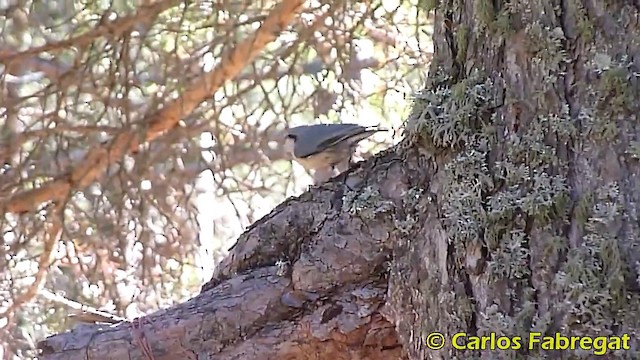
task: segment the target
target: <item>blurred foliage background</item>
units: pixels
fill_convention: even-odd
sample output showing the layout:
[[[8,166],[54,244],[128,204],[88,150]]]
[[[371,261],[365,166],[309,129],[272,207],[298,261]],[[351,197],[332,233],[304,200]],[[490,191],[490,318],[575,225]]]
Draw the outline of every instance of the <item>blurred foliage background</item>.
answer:
[[[407,97],[422,87],[432,53],[430,16],[417,8],[418,0],[326,1],[307,1],[302,12],[276,40],[263,49],[257,59],[181,121],[178,126],[121,158],[88,186],[73,192],[54,208],[45,202],[36,211],[18,214],[5,211],[0,219],[0,359],[33,358],[36,341],[74,326],[68,315],[83,304],[130,319],[190,298],[211,277],[214,267],[244,228],[261,217],[286,198],[306,190],[313,179],[278,147],[285,126],[324,122],[349,122],[400,129],[409,105]],[[148,120],[171,99],[178,99],[191,82],[213,70],[223,53],[253,33],[273,8],[275,1],[75,0],[0,0],[0,208],[17,194],[66,175],[94,148],[108,145],[111,138],[125,131],[144,134]],[[371,154],[399,140],[400,132],[380,133],[361,145],[362,154]]]

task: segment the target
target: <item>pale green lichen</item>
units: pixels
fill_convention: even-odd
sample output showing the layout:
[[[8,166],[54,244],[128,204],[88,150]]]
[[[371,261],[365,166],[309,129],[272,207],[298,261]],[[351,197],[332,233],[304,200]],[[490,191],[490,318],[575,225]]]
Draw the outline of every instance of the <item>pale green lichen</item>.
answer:
[[[576,203],[574,207],[573,217],[582,228],[588,219],[590,214],[590,210],[593,205],[594,200],[593,198],[593,194],[583,194]]]
[[[521,22],[526,24],[532,22],[532,14],[531,3],[530,1],[514,0],[506,1],[502,4],[502,10],[509,14],[517,15],[521,18]]]
[[[600,116],[595,115],[593,110],[588,108],[582,108],[578,114],[578,118],[583,128],[583,134],[593,140],[607,142],[614,142],[618,137],[619,128],[615,121],[611,121],[611,119],[607,119]]]
[[[612,321],[616,318],[616,312],[624,307],[628,299],[624,284],[625,266],[618,245],[617,232],[615,228],[615,223],[622,209],[620,204],[621,198],[617,184],[610,183],[597,189],[594,196],[588,219],[584,225],[584,234],[581,245],[570,249],[567,255],[567,260],[563,267],[554,280],[554,284],[561,290],[564,295],[568,312],[565,321],[573,333],[585,335],[595,333],[606,335],[611,334]]]
[[[475,0],[473,3],[473,7],[476,20],[477,20],[476,29],[479,32],[483,32],[494,20],[496,13],[494,5],[493,0]]]
[[[515,334],[516,324],[513,317],[501,311],[497,304],[492,304],[487,307],[484,313],[481,314],[482,319],[479,323],[478,328],[478,334],[487,335],[493,333],[497,333],[498,336],[516,336],[521,334]]]
[[[627,68],[620,66],[615,66],[602,72],[600,80],[601,96],[606,98],[607,106],[613,114],[621,112],[626,113],[629,111],[637,99],[638,92],[633,89],[630,83],[631,74]]]
[[[456,61],[463,64],[466,59],[468,45],[469,39],[469,27],[462,23],[457,29],[455,34],[456,38],[456,47],[457,51],[456,56]]]
[[[563,73],[563,66],[570,62],[564,46],[566,38],[561,27],[555,27],[543,26],[541,22],[537,21],[526,25],[525,32],[528,36],[528,49],[533,55],[531,63],[534,68],[533,76],[540,76],[542,87],[538,93],[537,102],[543,109],[546,102],[544,95],[545,91],[551,89],[557,82],[557,77]]]
[[[443,196],[442,210],[444,217],[444,223],[452,239],[464,241],[475,238],[487,225],[486,213],[483,204],[483,191],[493,188],[493,181],[486,163],[486,153],[471,149],[461,153],[445,166],[446,180]]]
[[[550,175],[545,172],[534,173],[530,181],[529,191],[518,202],[519,207],[528,215],[535,219],[540,223],[545,224],[550,222],[552,218],[564,214],[560,213],[565,209],[566,202],[568,195],[568,187],[566,184],[566,179],[561,175]]]
[[[402,196],[402,210],[397,209],[393,202],[383,198],[378,188],[368,186],[358,192],[354,191],[346,193],[343,197],[343,206],[352,215],[358,216],[367,220],[374,220],[381,215],[391,217],[395,228],[401,235],[406,236],[410,235],[414,229],[418,228],[418,214],[426,213],[426,207],[430,201],[430,196],[424,196],[424,189],[414,188],[410,189]]]
[[[417,228],[419,224],[418,221],[419,217],[415,214],[424,214],[427,210],[427,206],[431,201],[431,197],[424,194],[424,190],[419,188],[411,188],[404,195],[402,199],[403,203],[402,207],[404,215],[399,217],[395,212],[393,219],[395,228],[403,235],[407,236],[411,234],[413,230]]]
[[[636,160],[640,160],[640,141],[631,141],[626,151],[626,155],[627,154],[632,158]]]
[[[504,11],[500,11],[491,25],[491,28],[497,36],[507,36],[511,35],[516,32],[512,24],[511,13],[508,11],[502,10]]]
[[[467,245],[482,241],[487,250],[489,286],[506,291],[513,303],[490,306],[476,324],[479,332],[497,332],[502,334],[521,335],[533,329],[542,332],[557,331],[559,322],[567,327],[560,330],[573,334],[610,334],[624,313],[635,320],[640,309],[640,300],[637,295],[629,293],[624,281],[628,271],[618,239],[624,201],[615,183],[581,194],[575,184],[570,194],[569,163],[575,150],[586,158],[601,140],[618,146],[624,130],[617,121],[637,112],[638,89],[631,80],[635,75],[626,59],[612,59],[605,53],[595,57],[596,63],[588,76],[601,75],[598,80],[574,93],[564,77],[570,63],[564,44],[571,43],[561,27],[549,27],[535,19],[545,7],[541,1],[527,2],[514,0],[505,2],[491,13],[483,1],[474,3],[476,22],[484,26],[492,19],[491,29],[501,34],[511,34],[515,20],[526,25],[527,49],[534,55],[527,75],[535,88],[527,102],[535,116],[524,118],[515,132],[492,114],[492,88],[500,81],[483,78],[478,71],[460,82],[438,67],[428,89],[417,95],[412,117],[413,130],[427,151],[442,156],[444,167],[437,202],[441,209],[441,220],[456,261],[462,258]],[[579,1],[568,0],[568,12],[574,12],[580,42],[593,39],[593,26]],[[544,276],[555,277],[552,283],[537,289],[542,297],[554,302],[548,311],[538,311],[532,281],[546,281]],[[584,100],[570,113],[569,104],[560,104],[560,111],[552,101],[553,110],[549,111],[550,98],[561,100],[572,94]],[[464,28],[455,32],[459,62],[467,56],[461,50],[469,40]],[[626,152],[632,160],[640,157],[640,142],[628,143]],[[578,163],[573,170],[579,177],[589,164]],[[471,319],[471,313],[455,313],[459,319]],[[527,358],[543,358],[545,354],[531,352]],[[451,292],[450,304],[460,296],[460,292]],[[443,291],[432,284],[428,291]],[[542,253],[530,249],[530,245],[542,249]],[[440,279],[431,273],[427,280]],[[448,304],[447,309],[459,310]],[[593,178],[580,184],[590,184]],[[555,264],[562,264],[559,272]],[[565,320],[557,317],[567,314]]]
[[[640,96],[640,88],[637,84],[640,74],[632,70],[633,66],[627,55],[614,58],[605,52],[598,52],[588,64],[594,74],[599,76],[598,80],[590,84],[587,90],[595,102],[592,108],[582,111],[580,119],[588,129],[588,136],[595,141],[608,142],[612,144],[618,143],[621,135],[625,130],[618,121],[629,116],[636,117],[640,109],[637,100]]]
[[[530,252],[527,246],[528,241],[527,236],[522,229],[515,229],[504,235],[500,242],[501,246],[492,254],[496,255],[488,263],[491,275],[494,281],[500,279],[508,278],[515,279],[522,279],[530,276],[529,261]]]
[[[591,60],[591,65],[597,74],[600,74],[605,71],[611,68],[613,62],[611,56],[605,53],[596,53]]]
[[[592,41],[594,36],[593,23],[589,18],[586,10],[584,7],[582,2],[578,0],[568,0],[567,3],[567,12],[575,14],[576,19],[575,19],[577,28],[580,35],[583,41],[588,42]]]
[[[521,163],[526,163],[528,168],[546,165],[549,166],[555,166],[559,165],[555,147],[548,145],[546,141],[549,133],[553,131],[560,136],[562,140],[568,139],[575,132],[575,128],[566,112],[559,115],[555,114],[539,115],[526,132],[519,137],[513,139],[512,147],[510,145],[506,153],[512,162]],[[511,169],[509,164],[502,164],[506,166],[505,171],[510,172],[516,171],[517,175],[527,176],[532,175],[528,169],[519,168],[521,170]]]
[[[517,304],[521,304],[508,319],[519,324],[528,324],[535,315],[534,296],[529,284],[531,273],[530,263],[529,236],[525,230],[524,216],[535,220],[537,228],[550,230],[549,224],[567,218],[569,189],[564,176],[550,172],[559,166],[566,166],[565,161],[558,158],[555,148],[550,141],[564,142],[578,134],[565,105],[559,113],[543,114],[533,119],[522,132],[509,136],[505,145],[504,158],[490,166],[488,161],[490,149],[496,144],[495,117],[464,123],[467,127],[463,136],[466,147],[445,164],[441,206],[443,224],[449,237],[457,249],[464,249],[466,243],[474,242],[481,238],[489,251],[488,273],[492,282],[506,282],[507,295]],[[566,241],[559,241],[560,236],[552,233],[542,239],[545,252],[555,254],[567,248]],[[525,327],[514,328],[504,323],[496,323],[493,318],[485,326],[493,331],[516,335],[525,331]],[[456,103],[467,91],[464,85],[458,84],[452,87],[450,101]],[[549,134],[553,134],[553,139],[548,138]]]
[[[478,122],[482,121],[481,114],[493,106],[492,92],[493,84],[491,78],[484,79],[480,76],[480,72],[476,71],[468,78],[452,87],[445,85],[437,85],[431,90],[419,92],[415,96],[415,105],[408,121],[414,124],[413,129],[432,145],[441,148],[453,148],[471,140],[479,126]]]
[[[352,215],[356,215],[364,219],[373,220],[380,214],[392,213],[394,206],[392,202],[383,198],[380,193],[378,188],[368,186],[360,191],[350,191],[343,196],[343,207]]]

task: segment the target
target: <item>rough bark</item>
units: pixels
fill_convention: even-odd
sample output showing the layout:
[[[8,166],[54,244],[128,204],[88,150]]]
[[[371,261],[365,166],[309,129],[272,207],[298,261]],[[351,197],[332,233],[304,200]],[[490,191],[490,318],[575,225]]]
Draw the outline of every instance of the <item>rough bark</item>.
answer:
[[[461,331],[471,336],[520,336],[527,340],[529,332],[570,336],[604,336],[628,334],[635,340],[639,329],[637,268],[639,236],[637,206],[640,196],[638,157],[638,84],[640,27],[637,1],[456,1],[438,2],[437,9],[436,59],[431,70],[431,83],[418,95],[410,123],[422,146],[430,153],[437,169],[430,182],[422,185],[431,196],[412,242],[396,249],[390,273],[388,305],[400,314],[395,321],[401,341],[414,359],[522,358],[541,359],[549,355],[564,358],[593,357],[593,351],[570,350],[559,353],[525,346],[520,350],[455,351],[450,344],[451,336]],[[438,351],[428,350],[424,340],[431,332],[444,332],[448,345]],[[634,340],[629,351],[607,352],[607,358],[639,358]]]
[[[181,349],[215,358],[409,358],[413,359],[592,358],[594,351],[578,350],[552,352],[525,345],[519,350],[455,350],[450,344],[452,334],[464,332],[471,336],[527,336],[531,331],[569,336],[631,335],[630,350],[608,352],[603,358],[639,358],[636,341],[640,329],[638,271],[640,234],[637,205],[640,198],[640,135],[638,130],[640,54],[639,2],[635,1],[452,1],[424,1],[436,14],[436,49],[428,85],[417,97],[408,124],[408,135],[401,145],[348,171],[342,176],[281,205],[245,233],[200,295],[187,303],[146,317],[148,342],[166,360],[185,356]],[[109,359],[117,347],[120,357],[141,358],[124,323],[112,329],[61,334],[43,341],[44,359]],[[432,332],[443,333],[447,342],[441,350],[428,350],[425,341]],[[372,337],[382,327],[384,336]]]
[[[380,315],[387,289],[386,273],[389,251],[399,236],[393,228],[403,209],[402,199],[409,183],[416,183],[417,169],[414,162],[405,163],[392,152],[385,157],[371,160],[352,170],[351,175],[326,184],[281,205],[268,216],[254,224],[240,239],[214,279],[203,287],[202,293],[184,304],[142,318],[140,325],[156,359],[208,359],[294,359],[317,358],[354,359],[403,359],[403,352],[392,325]],[[79,326],[70,332],[49,338],[40,343],[44,359],[144,359],[130,322],[110,326],[104,325]]]

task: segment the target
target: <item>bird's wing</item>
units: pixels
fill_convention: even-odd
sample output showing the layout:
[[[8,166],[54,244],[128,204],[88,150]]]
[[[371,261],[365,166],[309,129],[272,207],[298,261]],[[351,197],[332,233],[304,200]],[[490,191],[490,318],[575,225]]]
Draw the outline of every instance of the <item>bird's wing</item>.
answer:
[[[306,132],[313,132],[313,136],[300,136],[295,144],[294,155],[299,158],[307,157],[323,151],[331,147],[335,146],[343,141],[348,141],[351,145],[365,138],[378,131],[382,131],[384,129],[372,128],[366,128],[356,124],[316,124],[299,129]],[[306,141],[302,142],[298,141],[303,137]]]
[[[336,134],[344,133],[346,128],[353,127],[355,126],[351,124],[316,124],[314,125],[302,126],[290,129],[290,132],[297,136],[295,144],[294,155],[299,158],[307,157],[326,149],[326,145],[322,145],[329,139],[334,138]]]
[[[329,138],[322,142],[318,148],[328,148],[336,145],[344,141],[348,141],[349,145],[353,145],[377,132],[383,129],[371,128],[365,128],[359,126],[344,132],[336,134],[336,136]]]

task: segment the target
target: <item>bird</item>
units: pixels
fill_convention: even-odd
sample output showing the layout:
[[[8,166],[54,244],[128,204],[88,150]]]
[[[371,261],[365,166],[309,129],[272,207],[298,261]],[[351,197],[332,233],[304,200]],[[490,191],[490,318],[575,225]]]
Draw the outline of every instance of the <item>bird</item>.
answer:
[[[335,171],[338,164],[348,161],[347,164],[350,164],[352,156],[359,142],[372,135],[377,132],[388,130],[378,127],[366,127],[356,124],[340,123],[342,124],[322,124],[306,125],[289,128],[286,132],[285,145],[286,151],[300,164],[308,170],[317,170],[325,168],[330,168]]]

